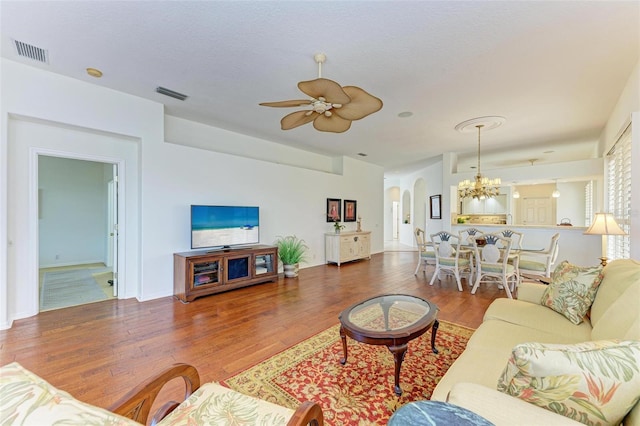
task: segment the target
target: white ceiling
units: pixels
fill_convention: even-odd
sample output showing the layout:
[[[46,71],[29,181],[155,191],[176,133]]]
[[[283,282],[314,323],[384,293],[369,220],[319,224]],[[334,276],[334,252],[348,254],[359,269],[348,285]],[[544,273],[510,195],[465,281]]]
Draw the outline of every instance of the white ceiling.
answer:
[[[640,55],[640,1],[585,2],[581,1],[375,1],[246,1],[0,1],[3,57],[165,104],[167,114],[323,154],[348,156],[384,166],[388,175],[423,166],[444,152],[459,152],[459,170],[464,171],[476,163],[477,135],[454,131],[457,123],[480,116],[495,115],[506,117],[506,124],[482,135],[482,170],[509,166],[530,165],[529,159],[538,159],[536,164],[595,157],[598,138]],[[296,109],[259,107],[259,102],[306,98],[297,88],[297,82],[316,78],[318,70],[312,56],[320,51],[328,55],[322,75],[345,85],[357,85],[385,102],[382,110],[354,123],[348,132],[340,134],[317,132],[310,124],[288,131],[280,130],[280,118]],[[13,39],[48,50],[48,65],[17,56]],[[158,85],[189,95],[184,103],[154,92]],[[99,68],[104,74],[100,80],[86,75],[86,67]],[[410,118],[397,117],[404,110],[414,113]]]

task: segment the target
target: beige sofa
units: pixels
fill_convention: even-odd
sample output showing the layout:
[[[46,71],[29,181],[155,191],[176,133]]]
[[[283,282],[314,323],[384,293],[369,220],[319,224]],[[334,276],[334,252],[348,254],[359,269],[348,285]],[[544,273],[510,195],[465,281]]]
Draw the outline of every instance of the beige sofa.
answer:
[[[469,341],[466,349],[447,372],[434,390],[431,399],[445,401],[468,408],[498,425],[565,424],[580,424],[571,419],[496,390],[499,379],[511,355],[515,345],[527,342],[537,342],[551,344],[575,344],[581,342],[617,339],[624,341],[640,341],[640,262],[632,260],[618,260],[610,263],[602,271],[603,277],[590,310],[590,317],[577,326],[559,313],[539,303],[547,286],[534,283],[522,283],[518,292],[518,300],[506,299],[496,299],[486,311],[482,324],[474,333]],[[623,420],[624,425],[640,425],[640,402],[636,402],[635,406]],[[640,360],[634,355],[636,366],[640,364]]]

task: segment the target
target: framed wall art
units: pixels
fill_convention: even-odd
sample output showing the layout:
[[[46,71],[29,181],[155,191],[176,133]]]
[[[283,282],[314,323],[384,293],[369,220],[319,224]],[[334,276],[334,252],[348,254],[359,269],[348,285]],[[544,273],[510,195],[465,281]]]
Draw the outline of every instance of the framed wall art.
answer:
[[[354,222],[356,221],[356,217],[357,201],[353,200],[344,200],[344,222]]]
[[[327,219],[325,220],[328,222],[334,222],[342,220],[341,209],[341,199],[327,198],[326,215]]]
[[[441,219],[441,195],[433,195],[435,196],[430,196],[430,218],[433,219]]]

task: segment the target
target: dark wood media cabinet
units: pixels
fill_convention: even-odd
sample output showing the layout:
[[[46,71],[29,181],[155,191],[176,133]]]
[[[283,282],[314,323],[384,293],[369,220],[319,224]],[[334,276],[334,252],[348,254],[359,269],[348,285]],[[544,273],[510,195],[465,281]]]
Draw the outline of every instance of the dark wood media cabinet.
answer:
[[[174,295],[183,302],[190,302],[196,298],[247,286],[272,281],[278,281],[278,250],[276,246],[259,245],[246,248],[234,248],[209,251],[194,251],[179,253],[174,253]]]

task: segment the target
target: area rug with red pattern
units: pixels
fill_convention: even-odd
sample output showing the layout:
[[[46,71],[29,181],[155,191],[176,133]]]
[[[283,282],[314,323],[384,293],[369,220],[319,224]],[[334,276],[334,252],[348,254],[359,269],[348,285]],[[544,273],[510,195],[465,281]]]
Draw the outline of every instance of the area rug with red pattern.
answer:
[[[375,346],[357,342],[347,337],[348,360],[344,366],[339,363],[343,353],[338,324],[244,371],[221,382],[224,385],[239,392],[294,409],[304,400],[316,401],[323,409],[326,425],[386,425],[389,418],[397,408],[412,401],[429,399],[435,386],[447,370],[463,351],[474,330],[441,320],[436,336],[436,346],[440,353],[434,354],[431,349],[431,330],[415,340],[410,341],[401,369],[400,382],[403,393],[399,398],[394,392],[394,362],[392,353],[384,346]]]

